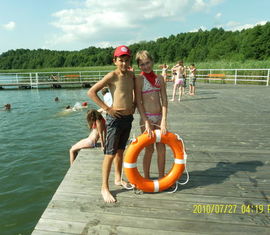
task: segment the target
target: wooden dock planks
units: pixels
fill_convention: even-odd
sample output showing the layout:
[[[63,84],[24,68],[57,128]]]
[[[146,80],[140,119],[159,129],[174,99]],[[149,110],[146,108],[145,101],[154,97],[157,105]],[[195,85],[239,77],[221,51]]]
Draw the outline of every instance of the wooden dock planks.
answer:
[[[32,234],[36,235],[81,234],[206,234],[269,234],[270,222],[270,183],[269,179],[270,163],[270,105],[269,88],[260,86],[240,86],[205,84],[199,84],[197,95],[193,97],[185,95],[182,102],[169,102],[169,128],[179,134],[184,140],[188,155],[188,168],[190,176],[189,184],[180,187],[177,192],[173,194],[167,192],[138,194],[114,186],[110,187],[118,202],[114,204],[105,204],[100,195],[102,154],[99,149],[85,150],[81,151],[77,159],[66,175],[35,228]],[[138,116],[136,115],[131,135],[138,134]],[[154,177],[157,173],[156,164],[156,156],[153,156],[151,172]],[[168,169],[172,162],[170,150],[166,150],[168,154],[166,164]],[[257,209],[259,205],[263,205],[263,211]],[[113,186],[113,169],[110,179]],[[227,207],[227,211],[221,209],[222,205]],[[167,91],[171,96],[171,85]],[[209,209],[214,208],[213,212],[209,213]],[[193,213],[198,211],[201,207],[201,213]],[[182,181],[187,177],[183,175]]]

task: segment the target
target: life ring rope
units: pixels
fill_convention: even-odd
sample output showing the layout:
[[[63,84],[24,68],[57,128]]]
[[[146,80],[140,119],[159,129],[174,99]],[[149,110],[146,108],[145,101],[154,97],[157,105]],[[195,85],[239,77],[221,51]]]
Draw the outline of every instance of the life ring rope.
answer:
[[[179,185],[184,185],[188,183],[190,176],[189,178],[189,173],[187,167],[187,154],[185,150],[184,142],[182,138],[180,138],[178,134],[176,134],[177,138],[182,142],[184,151],[184,157],[183,161],[186,163],[184,163],[185,165],[185,169],[184,169],[186,173],[187,177],[186,181],[184,182],[182,182],[176,181],[176,185],[174,190],[167,193],[175,193],[178,189]],[[183,159],[175,159],[175,161],[179,161]]]

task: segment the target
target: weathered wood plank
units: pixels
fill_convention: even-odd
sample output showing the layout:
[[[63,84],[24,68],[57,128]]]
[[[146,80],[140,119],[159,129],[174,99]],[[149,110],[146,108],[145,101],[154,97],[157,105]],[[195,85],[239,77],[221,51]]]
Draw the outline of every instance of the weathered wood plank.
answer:
[[[169,112],[169,130],[173,130],[183,138],[188,155],[188,168],[190,176],[189,183],[180,187],[176,193],[172,194],[167,192],[155,193],[135,193],[113,185],[114,170],[112,169],[110,180],[111,190],[119,202],[112,205],[104,204],[100,194],[102,154],[101,149],[82,150],[73,165],[69,170],[42,216],[33,233],[34,235],[87,234],[200,234],[252,234],[256,233],[269,234],[270,220],[270,159],[270,127],[269,123],[270,113],[270,106],[264,105],[270,102],[269,90],[264,87],[256,86],[223,86],[206,84],[200,87],[196,96],[192,97],[184,96],[183,101],[169,103],[169,110],[177,110],[178,112]],[[233,205],[236,209],[231,213],[194,213],[197,205],[214,208],[218,205]],[[170,168],[173,160],[171,150],[167,149],[166,170]],[[131,136],[140,134],[138,126],[138,116],[136,114]],[[153,177],[157,176],[156,154],[152,160],[151,173]],[[245,213],[241,210],[242,206],[253,206],[249,213]],[[256,205],[263,205],[264,211],[260,213],[254,209]],[[143,152],[138,159],[138,169],[141,169]],[[181,180],[186,180],[184,175]]]

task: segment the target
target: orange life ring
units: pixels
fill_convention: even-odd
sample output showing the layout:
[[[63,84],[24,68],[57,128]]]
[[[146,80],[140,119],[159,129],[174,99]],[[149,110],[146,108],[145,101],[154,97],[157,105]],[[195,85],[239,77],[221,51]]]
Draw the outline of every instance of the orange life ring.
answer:
[[[128,179],[131,184],[135,185],[136,188],[140,189],[145,192],[159,192],[164,190],[168,188],[174,184],[180,177],[182,175],[185,168],[185,153],[183,143],[180,138],[176,135],[170,132],[168,132],[164,135],[161,134],[160,130],[155,130],[154,132],[155,134],[153,138],[149,138],[147,133],[143,133],[132,142],[129,146],[126,152],[123,165],[125,173]],[[171,169],[165,177],[156,180],[147,179],[141,176],[137,168],[137,160],[138,156],[142,149],[156,142],[161,142],[165,144],[170,146],[173,152],[174,156],[174,163]]]

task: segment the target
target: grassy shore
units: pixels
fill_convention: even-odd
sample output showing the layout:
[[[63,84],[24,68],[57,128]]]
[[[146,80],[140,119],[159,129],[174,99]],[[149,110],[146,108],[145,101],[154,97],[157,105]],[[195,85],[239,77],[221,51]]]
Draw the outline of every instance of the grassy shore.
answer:
[[[255,69],[265,69],[270,67],[270,61],[268,60],[264,61],[252,60],[248,60],[243,62],[241,61],[221,61],[201,62],[195,63],[197,68],[200,69]],[[28,69],[22,69],[4,70],[0,70],[0,73],[12,73],[33,72],[58,72],[79,71],[110,71],[114,69],[114,65],[108,65],[106,66],[102,66],[80,67],[72,67],[50,68]],[[185,65],[189,65],[190,64],[194,62],[185,61]],[[159,64],[155,64],[155,69],[159,69]],[[176,63],[171,63],[169,64],[170,68]],[[137,66],[138,65],[134,64],[134,67],[137,71]]]

